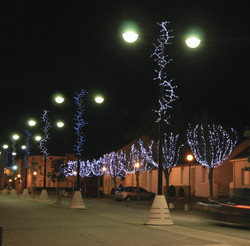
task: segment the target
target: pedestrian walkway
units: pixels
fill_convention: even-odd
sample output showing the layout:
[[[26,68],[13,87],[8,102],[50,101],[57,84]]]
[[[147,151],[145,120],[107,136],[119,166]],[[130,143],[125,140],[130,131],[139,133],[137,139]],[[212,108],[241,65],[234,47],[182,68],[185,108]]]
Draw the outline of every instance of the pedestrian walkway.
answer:
[[[181,233],[182,227],[176,225],[164,227],[158,227],[144,225],[147,219],[149,208],[140,206],[128,206],[124,203],[104,199],[100,200],[94,199],[86,199],[85,202],[87,209],[83,210],[69,209],[70,199],[63,199],[62,204],[58,206],[54,204],[55,199],[51,200],[47,203],[39,203],[36,199],[28,200],[0,196],[0,223],[3,227],[3,246],[42,246],[46,245],[50,246],[83,245],[87,246],[106,245],[132,245],[130,246],[138,245],[149,246],[169,245],[173,246],[186,245],[200,245],[204,246],[219,245],[223,245],[222,243],[218,244],[215,240],[204,237],[206,236],[198,237],[192,233]]]

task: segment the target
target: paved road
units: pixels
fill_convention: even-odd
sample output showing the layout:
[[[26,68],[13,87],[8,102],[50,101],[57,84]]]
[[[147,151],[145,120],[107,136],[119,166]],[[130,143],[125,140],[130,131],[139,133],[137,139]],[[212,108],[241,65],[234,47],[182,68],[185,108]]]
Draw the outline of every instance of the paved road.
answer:
[[[55,206],[53,202],[45,204],[40,203],[35,200],[23,200],[19,198],[13,198],[0,196],[0,225],[4,226],[3,239],[3,246],[30,246],[51,245],[55,246],[78,245],[94,246],[99,245],[144,245],[156,246],[167,245],[175,246],[184,245],[200,245],[207,246],[218,245],[222,246],[231,245],[250,245],[250,233],[244,229],[232,228],[225,228],[212,225],[210,221],[192,212],[176,211],[171,212],[175,225],[173,226],[144,226],[149,212],[149,208],[142,206],[136,206],[134,202],[129,204],[121,202],[117,202],[105,199],[101,200],[89,199],[85,199],[87,210],[73,210],[68,208],[69,200],[64,199],[61,206]]]

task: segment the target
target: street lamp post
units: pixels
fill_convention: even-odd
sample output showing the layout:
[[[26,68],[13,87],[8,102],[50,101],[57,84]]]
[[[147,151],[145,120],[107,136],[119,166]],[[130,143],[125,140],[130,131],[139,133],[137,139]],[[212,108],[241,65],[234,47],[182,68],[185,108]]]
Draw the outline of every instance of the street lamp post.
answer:
[[[139,172],[140,164],[141,163],[137,162],[134,164],[136,179],[137,193],[137,202],[141,201],[140,200],[140,196],[139,183]]]
[[[192,154],[188,154],[186,157],[186,159],[189,163],[189,200],[190,202],[191,190],[191,182],[190,181],[191,177],[190,173],[191,169],[191,164],[194,158]]]

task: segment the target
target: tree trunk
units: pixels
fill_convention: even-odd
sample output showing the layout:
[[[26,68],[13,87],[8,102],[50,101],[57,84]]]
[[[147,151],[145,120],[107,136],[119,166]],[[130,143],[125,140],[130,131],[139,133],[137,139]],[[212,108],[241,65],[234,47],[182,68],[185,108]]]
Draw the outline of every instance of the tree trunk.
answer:
[[[77,176],[76,187],[76,191],[80,191],[80,158],[78,155],[77,162]]]
[[[112,177],[114,178],[114,188],[116,191],[116,176]]]
[[[100,199],[100,176],[98,176],[98,180],[97,189],[97,198]]]
[[[170,172],[168,172],[168,169],[165,169],[164,171],[166,183],[166,189],[165,194],[166,200],[169,206],[170,201],[169,186],[169,176]]]
[[[56,204],[59,205],[60,203],[60,195],[59,188],[60,184],[57,180],[56,194]]]
[[[43,189],[46,189],[46,172],[47,174],[46,167],[47,157],[45,154],[44,159],[44,180]]]
[[[210,194],[210,198],[213,198],[213,194],[214,196],[213,191],[213,174],[214,168],[209,168],[209,180]]]
[[[86,185],[87,187],[86,177],[84,177],[84,198],[86,198],[86,193],[87,189]]]

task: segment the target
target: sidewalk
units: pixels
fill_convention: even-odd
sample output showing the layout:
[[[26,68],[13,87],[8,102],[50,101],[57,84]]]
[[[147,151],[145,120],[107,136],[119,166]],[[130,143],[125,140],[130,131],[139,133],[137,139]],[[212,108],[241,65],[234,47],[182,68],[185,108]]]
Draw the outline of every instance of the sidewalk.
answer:
[[[48,246],[89,245],[93,246],[100,245],[128,245],[132,246],[137,245],[149,246],[169,245],[173,246],[186,245],[217,245],[214,240],[210,239],[205,236],[197,237],[193,231],[189,232],[178,225],[162,227],[146,226],[143,224],[146,222],[149,211],[149,207],[137,206],[132,204],[128,205],[124,203],[117,202],[107,199],[98,200],[96,199],[85,199],[86,210],[74,210],[68,208],[71,199],[63,199],[63,203],[60,206],[54,205],[55,198],[45,205],[34,200],[25,200],[17,198],[4,197],[0,196],[0,223],[3,227],[3,246],[29,246],[33,245],[37,246],[48,245]]]

